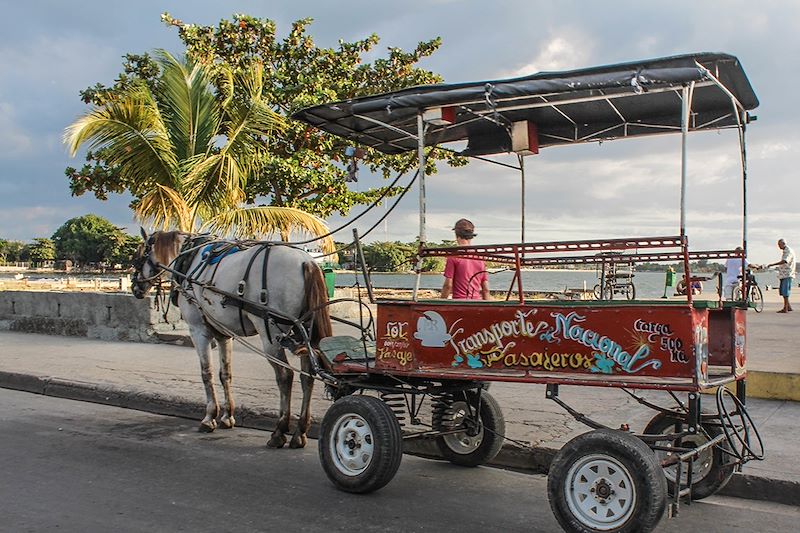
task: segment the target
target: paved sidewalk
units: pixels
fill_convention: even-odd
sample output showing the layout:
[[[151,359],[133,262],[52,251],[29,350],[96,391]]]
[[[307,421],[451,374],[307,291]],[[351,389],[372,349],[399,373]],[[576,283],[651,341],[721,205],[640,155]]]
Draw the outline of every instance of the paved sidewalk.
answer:
[[[0,331],[0,386],[68,398],[91,401],[196,419],[202,418],[204,398],[199,372],[199,363],[193,348],[173,345],[115,342]],[[767,453],[765,461],[747,463],[743,474],[737,474],[723,493],[747,498],[762,499],[797,505],[800,500],[800,463],[796,445],[800,440],[800,403],[790,401],[749,399],[748,408],[763,437]],[[491,393],[500,401],[507,424],[507,436],[517,442],[510,442],[498,458],[498,465],[539,472],[545,472],[555,451],[571,438],[587,430],[552,401],[545,399],[544,385],[493,383]],[[233,363],[238,425],[271,429],[276,419],[278,397],[271,366],[261,357],[237,345]],[[634,431],[641,430],[654,414],[617,389],[578,387],[562,387],[561,398],[577,410],[612,427],[627,422]],[[750,367],[779,369],[793,366],[798,361],[788,349],[785,335],[797,336],[799,317],[780,315],[787,323],[776,323],[773,316],[758,328],[759,317],[751,313],[751,347],[756,337],[763,334],[764,342],[784,338],[766,354],[751,352]],[[317,386],[311,410],[317,423],[331,402],[323,398],[323,387]],[[295,384],[293,410],[299,407],[300,386]],[[654,399],[662,393],[646,393],[647,399]],[[316,436],[316,423],[310,435]]]

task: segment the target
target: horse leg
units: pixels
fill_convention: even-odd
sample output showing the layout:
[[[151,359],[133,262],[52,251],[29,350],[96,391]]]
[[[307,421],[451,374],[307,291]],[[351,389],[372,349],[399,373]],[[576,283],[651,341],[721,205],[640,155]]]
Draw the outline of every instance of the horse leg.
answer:
[[[220,419],[220,427],[226,429],[230,429],[234,427],[236,422],[234,416],[235,405],[231,386],[232,380],[232,338],[220,337],[216,339],[219,346],[219,355],[220,367],[219,376],[225,395],[225,403],[223,407]]]
[[[290,369],[283,366],[277,363],[270,361],[275,372],[276,380],[280,393],[280,398],[279,419],[276,428],[273,432],[267,444],[269,448],[282,448],[287,442],[286,434],[289,430],[291,415],[291,394],[294,372]],[[284,349],[280,348],[275,356],[278,359],[288,364],[286,354]]]
[[[201,422],[198,430],[202,432],[212,432],[216,429],[217,425],[216,419],[219,413],[219,407],[213,377],[213,366],[211,362],[211,337],[205,332],[193,330],[191,336],[200,360],[201,375],[205,390],[206,396],[206,409],[205,416]]]
[[[290,442],[290,448],[302,448],[306,446],[307,442],[307,433],[311,423],[311,417],[310,406],[313,389],[314,379],[310,376],[311,366],[309,359],[310,355],[307,353],[301,355],[301,367],[302,373],[300,377],[303,395],[301,409],[296,430]]]

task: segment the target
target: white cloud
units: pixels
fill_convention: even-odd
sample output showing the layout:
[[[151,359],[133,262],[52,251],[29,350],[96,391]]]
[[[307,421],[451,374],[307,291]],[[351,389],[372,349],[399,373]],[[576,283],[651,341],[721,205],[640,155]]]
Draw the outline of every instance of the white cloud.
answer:
[[[540,51],[530,62],[511,71],[505,71],[500,77],[516,77],[529,75],[537,72],[567,70],[578,68],[588,64],[589,50],[592,50],[591,39],[587,36],[571,30],[567,30],[551,38],[542,46]]]

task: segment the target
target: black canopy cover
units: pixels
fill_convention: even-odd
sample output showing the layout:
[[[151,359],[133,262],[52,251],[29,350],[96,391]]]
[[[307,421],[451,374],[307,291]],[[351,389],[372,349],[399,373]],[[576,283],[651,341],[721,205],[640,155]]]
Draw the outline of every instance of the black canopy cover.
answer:
[[[453,123],[429,123],[425,136],[425,146],[464,140],[469,141],[464,155],[484,155],[511,151],[511,124],[526,121],[535,125],[540,147],[681,131],[682,87],[694,82],[689,130],[717,129],[736,126],[739,119],[748,120],[747,111],[758,107],[758,100],[737,58],[723,53],[699,53],[560,72],[543,72],[514,79],[419,86],[393,92],[314,106],[295,113],[293,117],[325,131],[392,155],[417,149],[417,114],[440,106],[456,112]]]

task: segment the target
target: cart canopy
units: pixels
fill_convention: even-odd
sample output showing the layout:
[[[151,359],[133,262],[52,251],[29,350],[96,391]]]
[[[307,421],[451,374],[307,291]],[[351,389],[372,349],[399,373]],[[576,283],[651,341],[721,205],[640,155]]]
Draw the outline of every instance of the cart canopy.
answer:
[[[388,93],[314,106],[295,113],[293,117],[325,131],[388,154],[397,154],[417,149],[417,114],[429,111],[424,141],[427,146],[467,140],[463,155],[483,155],[512,151],[512,138],[521,130],[532,137],[528,147],[535,148],[663,133],[678,133],[681,129],[682,87],[692,86],[690,131],[734,127],[750,120],[747,111],[758,107],[758,100],[737,58],[723,53],[698,53],[559,72],[544,72],[513,79],[419,86]]]

